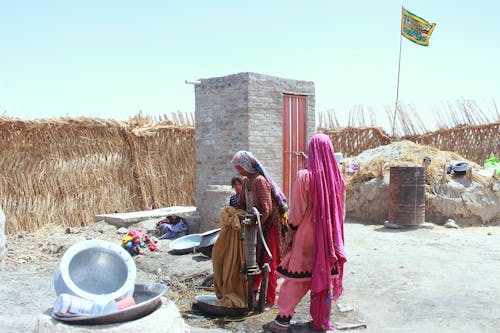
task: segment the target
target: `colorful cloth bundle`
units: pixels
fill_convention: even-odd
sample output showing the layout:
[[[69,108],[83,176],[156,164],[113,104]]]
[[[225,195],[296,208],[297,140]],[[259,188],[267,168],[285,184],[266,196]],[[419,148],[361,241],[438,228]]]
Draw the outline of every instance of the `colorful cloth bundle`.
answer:
[[[127,235],[122,239],[122,247],[128,251],[131,255],[144,254],[147,248],[151,251],[157,251],[158,247],[152,239],[140,229],[138,227],[137,229],[133,229],[129,231]]]

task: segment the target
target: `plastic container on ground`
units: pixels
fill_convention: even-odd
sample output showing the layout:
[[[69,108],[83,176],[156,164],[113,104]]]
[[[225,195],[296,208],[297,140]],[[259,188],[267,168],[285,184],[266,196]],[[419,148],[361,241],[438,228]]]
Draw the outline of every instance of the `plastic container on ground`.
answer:
[[[118,307],[116,301],[112,300],[102,302],[89,300],[73,295],[62,293],[56,299],[52,312],[59,316],[95,316],[106,315],[117,311]]]

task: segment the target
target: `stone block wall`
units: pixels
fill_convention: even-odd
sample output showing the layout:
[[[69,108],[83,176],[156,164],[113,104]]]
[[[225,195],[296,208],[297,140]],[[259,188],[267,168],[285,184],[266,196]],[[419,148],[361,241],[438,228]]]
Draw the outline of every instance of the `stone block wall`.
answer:
[[[195,86],[195,117],[196,121],[195,138],[196,172],[197,198],[200,190],[209,185],[230,185],[230,180],[234,172],[233,168],[230,163],[232,157],[237,150],[249,150],[249,137],[248,76],[236,74],[229,76],[202,80],[200,85]]]
[[[282,181],[283,93],[307,95],[307,141],[315,133],[314,90],[314,82],[292,80],[254,73],[239,73],[226,76],[199,80],[201,84],[195,85],[195,119],[196,124],[195,135],[196,175],[196,205],[201,218],[201,231],[207,230],[207,226],[217,225],[220,221],[211,221],[214,209],[213,203],[221,200],[207,200],[206,190],[210,191],[211,186],[230,185],[231,178],[237,174],[230,162],[234,154],[240,150],[249,150],[261,161],[277,183],[281,186]]]

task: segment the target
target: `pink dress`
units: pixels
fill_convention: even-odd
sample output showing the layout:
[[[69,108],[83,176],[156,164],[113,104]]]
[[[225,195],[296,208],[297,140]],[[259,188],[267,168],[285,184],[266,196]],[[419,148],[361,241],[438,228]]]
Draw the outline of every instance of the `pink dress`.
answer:
[[[293,185],[288,223],[292,228],[297,230],[294,237],[292,249],[283,257],[277,270],[279,275],[287,279],[291,278],[297,281],[306,281],[311,280],[311,274],[313,263],[313,250],[314,230],[312,222],[312,209],[310,199],[310,189],[309,172],[305,169],[298,172],[295,181]]]
[[[308,148],[308,170],[299,171],[294,184],[291,198],[289,224],[297,229],[293,242],[293,246],[291,252],[284,255],[283,259],[278,269],[279,274],[285,279],[280,288],[278,303],[279,311],[275,321],[285,325],[289,324],[297,305],[310,289],[310,314],[313,320],[313,330],[331,330],[330,318],[332,304],[342,293],[343,266],[345,262],[343,226],[344,220],[345,182],[335,160],[334,153],[330,138],[323,134],[316,134],[312,138]]]

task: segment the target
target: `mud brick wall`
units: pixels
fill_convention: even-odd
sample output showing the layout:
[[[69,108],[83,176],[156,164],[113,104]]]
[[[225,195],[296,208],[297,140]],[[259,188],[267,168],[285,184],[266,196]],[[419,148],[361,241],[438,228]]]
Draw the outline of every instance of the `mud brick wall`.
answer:
[[[307,95],[307,140],[315,133],[314,90],[314,83],[309,81],[297,81],[253,73],[240,73],[227,76],[207,79],[200,79],[200,84],[195,86],[195,114],[196,128],[195,132],[196,150],[196,204],[201,214],[203,227],[204,211],[212,209],[205,193],[207,188],[214,185],[230,185],[230,179],[237,173],[230,162],[235,152],[242,150],[251,151],[265,166],[277,183],[281,185],[282,173],[282,123],[283,93]]]

